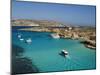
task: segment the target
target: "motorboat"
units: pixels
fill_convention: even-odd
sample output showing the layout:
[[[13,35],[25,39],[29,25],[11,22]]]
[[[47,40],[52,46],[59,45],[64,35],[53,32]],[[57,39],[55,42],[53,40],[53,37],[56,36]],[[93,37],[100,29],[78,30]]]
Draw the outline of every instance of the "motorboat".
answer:
[[[31,43],[32,42],[31,38],[27,38],[29,39],[26,39],[26,43]]]
[[[61,53],[65,55],[68,55],[68,52],[66,50],[62,50]]]
[[[54,33],[50,35],[52,36],[52,37],[56,39],[61,37],[56,33]]]
[[[20,34],[18,34],[17,37],[20,38],[23,36]]]
[[[62,50],[59,54],[62,56],[66,57],[68,54],[69,53],[65,50]]]
[[[24,41],[24,39],[22,38],[18,39],[21,41]]]

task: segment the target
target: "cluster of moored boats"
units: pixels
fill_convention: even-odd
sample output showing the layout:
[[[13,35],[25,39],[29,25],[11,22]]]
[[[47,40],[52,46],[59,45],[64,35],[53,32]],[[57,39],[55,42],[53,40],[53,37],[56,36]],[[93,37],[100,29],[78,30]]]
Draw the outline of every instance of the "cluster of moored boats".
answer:
[[[29,44],[32,43],[32,39],[30,38],[25,39],[25,38],[22,37],[22,34],[18,34],[17,36],[20,41],[26,41],[24,42]]]

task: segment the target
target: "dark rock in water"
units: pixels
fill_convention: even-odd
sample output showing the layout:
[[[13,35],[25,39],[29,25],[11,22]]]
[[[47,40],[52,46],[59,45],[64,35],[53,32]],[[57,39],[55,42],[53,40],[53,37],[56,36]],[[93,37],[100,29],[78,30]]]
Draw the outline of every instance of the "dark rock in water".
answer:
[[[39,72],[38,68],[34,65],[33,64],[33,63],[30,58],[26,57],[25,57],[22,55],[24,51],[25,50],[21,47],[16,45],[12,45],[12,59],[11,66],[11,70],[12,74],[11,72],[12,75],[21,74],[35,73]]]
[[[34,73],[38,72],[38,70],[35,65],[32,65],[32,63],[30,59],[26,57],[24,58],[16,58],[16,59],[12,61],[12,74],[21,74]]]
[[[14,45],[13,43],[12,48],[12,56],[21,56],[23,54],[24,50],[25,49],[17,45]]]
[[[95,51],[96,47],[96,43],[95,42],[87,41],[86,40],[84,41],[79,42],[82,43],[86,46],[85,47],[92,49],[94,49]]]

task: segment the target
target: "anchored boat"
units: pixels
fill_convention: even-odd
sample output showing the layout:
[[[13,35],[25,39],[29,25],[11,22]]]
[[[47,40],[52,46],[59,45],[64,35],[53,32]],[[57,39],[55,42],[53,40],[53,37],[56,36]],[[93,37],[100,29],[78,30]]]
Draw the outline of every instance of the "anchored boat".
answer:
[[[26,38],[26,43],[31,43],[32,41],[31,37],[30,39],[29,37],[27,40]]]
[[[21,34],[18,34],[17,37],[20,38],[22,37]]]
[[[22,38],[18,39],[21,41],[24,41],[24,39]]]
[[[51,37],[58,39],[56,38],[60,38],[60,36],[59,35],[55,33],[54,35],[54,33],[50,35],[53,36]]]

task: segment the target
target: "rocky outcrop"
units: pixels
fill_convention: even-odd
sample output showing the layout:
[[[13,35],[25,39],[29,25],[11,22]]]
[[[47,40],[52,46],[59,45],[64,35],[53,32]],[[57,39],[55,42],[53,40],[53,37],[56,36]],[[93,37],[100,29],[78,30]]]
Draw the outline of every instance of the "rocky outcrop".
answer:
[[[87,39],[83,41],[80,42],[83,43],[87,48],[96,49],[96,41]]]
[[[86,47],[94,49],[96,48],[96,38],[95,27],[83,26],[85,27],[81,26],[83,27],[77,27],[65,26],[62,24],[58,22],[53,21],[41,20],[27,20],[21,19],[23,20],[19,19],[21,20],[12,20],[12,26],[33,26],[30,28],[24,28],[19,30],[31,31],[44,32],[52,32],[56,33],[61,37],[59,38],[74,39],[85,40],[82,42]]]

